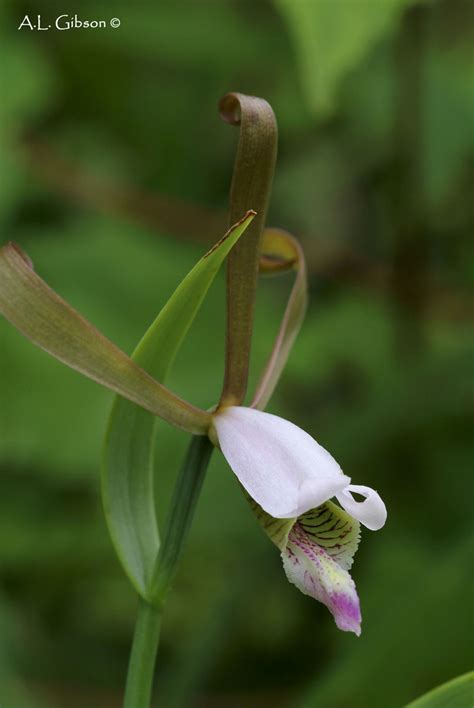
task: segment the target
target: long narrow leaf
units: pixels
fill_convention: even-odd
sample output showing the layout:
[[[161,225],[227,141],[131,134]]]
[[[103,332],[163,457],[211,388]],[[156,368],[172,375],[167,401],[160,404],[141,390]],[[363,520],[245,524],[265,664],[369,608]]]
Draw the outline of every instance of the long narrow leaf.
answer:
[[[11,243],[0,249],[0,312],[21,332],[35,344],[75,370],[111,389],[157,416],[161,417],[177,427],[196,434],[206,434],[210,420],[209,414],[185,402],[151,377],[50,288],[34,271],[28,258],[15,244]]]
[[[127,575],[139,593],[147,599],[149,581],[159,546],[159,539],[155,513],[153,483],[153,461],[154,417],[129,402],[117,397],[110,417],[104,452],[102,470],[102,492],[108,526],[115,548]],[[132,357],[135,362],[145,369],[156,379],[163,381],[189,328],[192,323],[214,278],[227,255],[254,217],[254,212],[250,212],[239,223],[232,227],[223,239],[201,259],[179,286],[140,342]]]

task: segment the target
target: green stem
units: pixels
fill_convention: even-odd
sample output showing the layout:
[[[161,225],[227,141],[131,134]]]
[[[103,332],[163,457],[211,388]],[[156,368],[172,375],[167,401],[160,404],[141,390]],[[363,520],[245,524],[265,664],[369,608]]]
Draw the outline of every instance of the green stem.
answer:
[[[124,708],[149,708],[153,682],[154,670],[164,603],[174,577],[191,524],[196,504],[213,449],[212,444],[206,436],[194,436],[191,440],[171,501],[162,544],[156,560],[150,591],[150,602],[140,599],[128,671],[124,703]]]
[[[154,604],[163,605],[176,571],[192,520],[196,503],[198,498],[214,446],[206,436],[194,436],[191,440],[183,466],[176,484],[168,515],[163,541],[159,551],[153,574],[151,586],[151,594]]]
[[[128,671],[124,702],[124,708],[148,708],[150,702],[156,656],[158,645],[162,613],[161,608],[155,607],[140,598]]]

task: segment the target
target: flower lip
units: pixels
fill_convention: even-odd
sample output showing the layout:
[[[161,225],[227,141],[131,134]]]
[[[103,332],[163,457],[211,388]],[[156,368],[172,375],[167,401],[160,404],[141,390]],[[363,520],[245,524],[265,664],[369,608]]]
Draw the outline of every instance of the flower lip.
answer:
[[[348,572],[329,555],[326,550],[318,546],[304,531],[296,522],[289,535],[287,546],[282,552],[283,565],[288,578],[301,592],[312,597],[326,605],[332,614],[339,629],[352,632],[359,636],[361,631],[361,617],[359,600],[354,582]]]

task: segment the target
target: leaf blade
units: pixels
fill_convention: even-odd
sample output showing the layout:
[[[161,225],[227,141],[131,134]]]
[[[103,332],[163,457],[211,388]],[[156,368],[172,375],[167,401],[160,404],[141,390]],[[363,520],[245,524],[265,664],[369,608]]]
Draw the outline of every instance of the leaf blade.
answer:
[[[116,551],[127,575],[139,593],[146,599],[154,564],[159,547],[159,538],[156,520],[153,487],[154,417],[130,402],[118,397],[114,402],[109,420],[102,460],[102,494],[107,523]],[[222,263],[254,217],[254,212],[249,212],[199,261],[182,282],[143,337],[131,358],[161,382],[166,376],[181,345]]]
[[[152,413],[189,432],[203,434],[207,431],[210,421],[209,414],[185,402],[151,377],[56,293],[35,273],[27,256],[15,244],[9,243],[0,250],[0,312],[23,334],[35,344],[63,363],[139,405]]]
[[[474,672],[470,672],[445,683],[435,688],[409,704],[406,708],[471,708],[474,704]]]
[[[320,0],[316,2],[292,2],[292,0],[274,0],[275,7],[280,12],[292,38],[302,86],[308,104],[315,115],[324,116],[331,114],[336,108],[340,85],[380,39],[395,31],[401,16],[406,7],[415,4],[420,0],[384,0],[384,2],[361,2],[357,4],[357,12],[352,2],[341,2],[333,3],[328,0]]]

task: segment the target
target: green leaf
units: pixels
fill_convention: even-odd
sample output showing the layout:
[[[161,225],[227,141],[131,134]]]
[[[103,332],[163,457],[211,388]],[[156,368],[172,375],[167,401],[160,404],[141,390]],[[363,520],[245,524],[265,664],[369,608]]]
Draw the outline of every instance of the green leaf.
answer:
[[[146,599],[150,580],[159,547],[159,539],[154,502],[153,481],[153,467],[154,417],[128,401],[118,398],[114,402],[109,422],[104,451],[102,469],[102,489],[105,512],[109,529],[115,548],[126,573],[139,593]],[[254,212],[249,212],[204,256],[184,279],[148,330],[131,358],[157,380],[163,381],[222,263],[254,217]]]
[[[433,208],[439,208],[440,201],[445,199],[463,172],[468,170],[469,156],[473,154],[474,146],[474,132],[472,128],[474,121],[474,93],[472,89],[472,76],[470,60],[465,59],[472,50],[459,44],[453,51],[447,52],[439,46],[430,46],[424,64],[421,121],[421,134],[423,138],[420,142],[422,187],[429,206]]]
[[[292,34],[299,63],[301,80],[309,105],[314,112],[321,114],[330,113],[334,108],[340,83],[357,65],[380,39],[395,26],[403,9],[414,0],[385,0],[378,2],[371,0],[359,0],[355,3],[351,0],[307,0],[275,0],[275,4],[280,10]]]
[[[474,704],[474,672],[470,672],[445,683],[424,695],[408,705],[407,708],[471,708]]]
[[[97,382],[109,388],[177,427],[196,434],[205,434],[209,426],[209,414],[188,404],[151,377],[57,294],[35,273],[28,256],[13,244],[9,243],[0,250],[0,312],[23,334],[35,344],[65,364]]]

